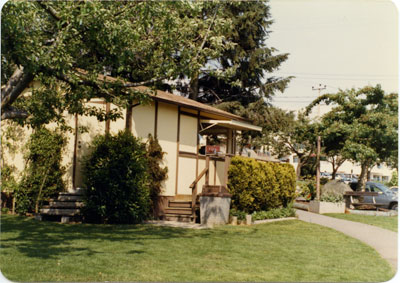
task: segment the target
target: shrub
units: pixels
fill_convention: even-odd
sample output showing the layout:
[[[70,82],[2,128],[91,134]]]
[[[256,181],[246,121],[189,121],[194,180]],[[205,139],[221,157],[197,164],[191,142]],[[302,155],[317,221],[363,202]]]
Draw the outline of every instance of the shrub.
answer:
[[[311,180],[305,180],[300,182],[299,186],[300,188],[299,196],[301,196],[305,198],[307,200],[313,200],[316,196],[316,188],[315,181]]]
[[[330,179],[325,177],[321,177],[320,180],[320,184],[323,185],[324,185],[330,181]]]
[[[245,220],[246,216],[247,213],[243,211],[234,209],[231,209],[230,212],[230,216],[234,216],[237,217],[238,220]]]
[[[83,215],[86,222],[103,223],[137,223],[141,222],[149,216],[150,200],[148,182],[148,166],[146,158],[146,145],[126,131],[119,133],[115,136],[108,135],[95,137],[91,146],[91,153],[84,162],[84,171],[86,192],[84,198],[85,206],[82,210]]]
[[[294,217],[295,215],[295,210],[289,205],[288,207],[280,208],[276,208],[266,211],[258,211],[253,213],[252,216],[252,220],[254,221],[258,220],[271,219],[281,218],[290,217]]]
[[[385,185],[389,187],[396,186],[398,186],[398,175],[397,171],[393,171],[392,176],[389,182],[388,181]]]
[[[295,195],[295,182],[296,178],[294,169],[291,165],[266,162],[260,162],[249,158],[236,156],[232,158],[228,173],[229,175],[228,188],[232,196],[232,208],[250,213],[257,211],[266,210],[288,205],[293,199]]]
[[[45,128],[35,129],[27,144],[26,165],[22,179],[15,191],[16,205],[16,211],[19,213],[38,212],[42,205],[43,201],[51,197],[55,197],[58,193],[64,190],[65,186],[62,177],[66,169],[61,166],[62,154],[62,150],[66,142],[62,134],[57,131],[51,131]]]
[[[161,147],[159,144],[157,139],[149,135],[147,145],[147,154],[146,154],[148,166],[149,182],[150,195],[151,205],[153,209],[153,215],[154,211],[156,205],[158,196],[161,192],[161,184],[167,177],[168,169],[167,167],[163,168],[160,167],[160,163],[162,162],[165,152],[163,152]]]
[[[350,187],[346,184],[342,182],[335,180],[331,180],[322,187],[321,188],[321,195],[320,199],[321,201],[332,202],[343,202],[344,200],[343,194],[347,191],[352,191]]]
[[[16,167],[12,165],[10,166],[6,164],[3,164],[1,168],[1,191],[4,192],[12,192],[16,191],[18,187],[18,183],[15,179],[14,175],[16,170]]]
[[[7,214],[9,212],[9,208],[5,207],[2,207],[1,210],[1,214]]]

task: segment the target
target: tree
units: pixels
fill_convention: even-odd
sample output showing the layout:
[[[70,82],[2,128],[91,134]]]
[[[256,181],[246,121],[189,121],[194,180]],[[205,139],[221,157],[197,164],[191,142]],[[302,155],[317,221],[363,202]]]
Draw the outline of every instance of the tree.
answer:
[[[285,78],[268,76],[269,73],[279,68],[282,63],[288,59],[289,53],[278,54],[276,49],[268,46],[266,42],[270,33],[269,28],[273,22],[271,19],[270,8],[267,1],[233,1],[218,4],[216,9],[220,10],[221,17],[232,20],[230,28],[225,31],[223,39],[234,44],[232,48],[224,49],[218,57],[205,58],[204,64],[212,65],[211,69],[202,68],[189,79],[189,83],[182,83],[178,88],[184,93],[189,93],[190,98],[208,103],[217,103],[229,101],[239,101],[245,105],[257,101],[262,97],[269,98],[277,91],[284,91],[291,78]],[[205,11],[202,16],[206,19],[212,17],[215,10]],[[211,38],[203,37],[205,41],[201,43],[207,46],[212,42]]]
[[[395,93],[387,94],[382,90],[380,84],[375,87],[365,87],[358,90],[353,89],[347,90],[341,90],[335,94],[326,94],[321,96],[311,103],[307,108],[308,114],[314,106],[324,101],[328,104],[332,103],[336,106],[322,118],[328,121],[336,121],[338,130],[334,133],[342,133],[340,146],[343,157],[361,163],[361,173],[358,185],[358,189],[364,189],[367,179],[368,169],[376,164],[384,162],[393,162],[398,154],[398,99]]]
[[[206,60],[219,57],[222,51],[232,48],[233,44],[224,38],[224,33],[231,25],[231,19],[220,16],[220,9],[215,9],[214,16],[205,19],[198,16],[205,10],[211,11],[216,7],[216,3],[205,1],[167,1],[161,2],[147,1],[8,1],[2,9],[2,68],[1,81],[4,86],[1,91],[2,103],[2,119],[26,118],[31,114],[38,116],[49,108],[34,108],[21,93],[34,81],[39,81],[42,87],[36,89],[38,98],[46,97],[58,103],[51,104],[46,121],[60,121],[60,113],[67,110],[71,113],[97,115],[99,119],[118,118],[118,113],[107,113],[85,106],[83,102],[95,97],[103,98],[118,105],[126,106],[134,100],[145,101],[148,94],[136,90],[131,87],[143,85],[152,86],[159,84],[164,80],[172,80],[183,74],[190,77],[204,67]],[[117,78],[111,81],[102,80],[99,76],[106,72]],[[197,43],[208,41],[207,46]]]
[[[272,147],[276,153],[282,155],[285,153],[295,154],[298,158],[298,164],[296,170],[297,179],[300,179],[303,166],[309,162],[315,156],[317,136],[318,136],[318,124],[312,122],[302,113],[298,113],[297,119],[295,119],[293,113],[285,113],[286,122],[285,120],[283,124],[281,121],[275,121],[280,125],[276,127],[280,130],[274,133],[275,139]]]
[[[326,158],[328,162],[332,164],[332,180],[336,179],[336,174],[341,165],[347,160],[343,151],[344,146],[348,136],[350,133],[350,128],[345,126],[340,121],[336,120],[334,112],[330,112],[322,117],[319,131],[321,136],[322,144],[322,153]]]

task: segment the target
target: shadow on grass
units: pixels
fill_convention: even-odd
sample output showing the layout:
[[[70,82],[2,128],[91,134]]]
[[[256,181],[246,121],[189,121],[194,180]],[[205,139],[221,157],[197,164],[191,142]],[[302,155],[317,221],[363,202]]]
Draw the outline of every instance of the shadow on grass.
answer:
[[[106,245],[111,242],[122,242],[131,243],[140,246],[145,244],[144,241],[163,239],[180,238],[188,238],[194,236],[192,232],[184,229],[165,227],[160,227],[149,225],[110,225],[88,224],[63,224],[51,222],[40,222],[31,218],[7,215],[1,217],[1,229],[2,233],[1,242],[1,248],[3,253],[9,248],[16,249],[26,256],[45,259],[54,258],[60,255],[77,254],[93,255],[97,253],[103,253],[88,247],[75,247],[74,242],[80,240],[99,243],[97,245]],[[126,252],[129,254],[135,254],[144,253],[145,251],[134,249]]]

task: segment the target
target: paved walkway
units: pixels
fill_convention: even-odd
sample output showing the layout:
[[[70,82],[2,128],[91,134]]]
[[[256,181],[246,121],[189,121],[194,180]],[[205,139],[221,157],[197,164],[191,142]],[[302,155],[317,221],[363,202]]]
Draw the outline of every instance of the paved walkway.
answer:
[[[318,214],[300,210],[296,210],[299,220],[329,227],[359,240],[371,246],[385,259],[397,270],[397,259],[398,255],[397,242],[398,233],[385,229],[374,226],[356,222],[339,219]]]

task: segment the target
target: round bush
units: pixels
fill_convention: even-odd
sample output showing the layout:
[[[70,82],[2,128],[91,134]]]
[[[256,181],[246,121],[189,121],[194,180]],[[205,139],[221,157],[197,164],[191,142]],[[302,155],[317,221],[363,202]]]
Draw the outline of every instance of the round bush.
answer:
[[[86,222],[100,223],[140,223],[148,217],[150,206],[149,188],[147,184],[148,174],[146,155],[146,145],[136,138],[131,133],[123,131],[114,136],[109,135],[103,136],[99,136],[95,138],[91,147],[91,153],[85,161],[84,166],[85,185],[86,189],[84,201],[85,201],[85,206],[82,211]]]
[[[282,164],[267,162],[259,162],[250,158],[235,156],[232,159],[229,169],[228,189],[232,195],[232,208],[250,213],[255,211],[268,210],[272,208],[284,207],[293,201],[295,194],[295,182],[296,178],[293,166],[286,164]]]

